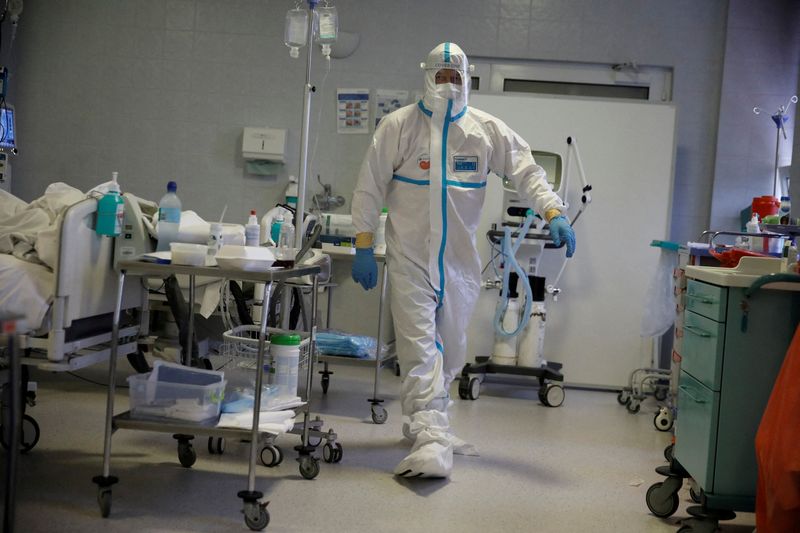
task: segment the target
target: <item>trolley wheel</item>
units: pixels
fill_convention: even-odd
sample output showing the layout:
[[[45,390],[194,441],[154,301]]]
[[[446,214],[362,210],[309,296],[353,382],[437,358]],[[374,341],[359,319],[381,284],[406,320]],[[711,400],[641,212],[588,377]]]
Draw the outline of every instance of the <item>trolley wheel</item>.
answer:
[[[619,404],[624,406],[628,404],[630,401],[630,396],[629,396],[627,391],[623,390],[622,390],[618,393],[617,398],[617,400]]]
[[[477,400],[480,395],[481,382],[479,378],[470,378],[467,376],[462,376],[459,380],[459,395],[461,399],[467,400]]]
[[[649,487],[646,494],[646,503],[648,508],[652,514],[660,518],[666,518],[675,513],[679,505],[679,498],[676,492],[665,493],[663,482],[657,482]]]
[[[381,406],[376,404],[371,406],[371,413],[372,419],[375,424],[383,424],[387,421],[388,417],[388,413],[385,408]]]
[[[40,439],[40,427],[34,418],[26,414],[22,418],[22,430],[20,438],[20,445],[19,452],[25,454],[34,448]],[[8,440],[11,435],[7,435],[10,431],[4,426],[0,426],[0,445],[7,451],[10,446]]]
[[[469,400],[469,379],[466,375],[459,378],[458,395],[463,400]]]
[[[334,454],[333,462],[336,463],[342,462],[341,461],[343,457],[343,448],[341,444],[337,442],[334,446],[335,447]]]
[[[270,521],[270,516],[265,506],[257,502],[249,502],[245,504],[244,515],[245,524],[253,531],[260,531],[266,528]]]
[[[664,459],[666,459],[668,463],[671,463],[673,458],[675,457],[675,444],[673,443],[664,448]]]
[[[562,386],[557,384],[548,383],[541,387],[540,387],[538,392],[539,398],[542,404],[549,407],[558,407],[562,405],[565,398],[565,392]]]
[[[319,463],[317,459],[309,455],[302,457],[298,459],[300,463],[299,467],[300,473],[303,478],[310,480],[315,478],[319,474],[320,468]]]
[[[101,514],[102,518],[107,518],[110,514],[111,507],[112,501],[112,492],[111,488],[107,487],[98,487],[97,499]]]
[[[321,386],[323,394],[327,394],[330,382],[330,376],[324,373],[321,379]]]
[[[208,452],[212,455],[216,454],[221,455],[225,452],[225,439],[222,437],[214,438],[216,437],[208,437]]]
[[[336,454],[336,450],[331,443],[326,443],[323,448],[323,460],[328,463],[334,463],[334,458]]]
[[[665,401],[668,395],[668,390],[666,387],[660,386],[661,387],[657,387],[654,391],[654,398],[658,401]]]
[[[699,504],[701,504],[702,495],[702,491],[699,493],[695,491],[693,487],[690,487],[689,490],[690,497],[694,503]]]
[[[196,461],[196,453],[191,443],[187,442],[178,442],[178,458],[181,465],[189,469]]]
[[[275,467],[282,463],[283,459],[283,452],[279,446],[270,444],[263,447],[260,452],[260,459],[263,465],[267,467]]]
[[[659,431],[665,432],[670,430],[673,426],[673,418],[669,410],[663,407],[654,417],[653,421],[655,428]]]
[[[640,405],[639,401],[634,401],[632,400],[627,406],[627,410],[632,414],[637,414],[640,410]]]

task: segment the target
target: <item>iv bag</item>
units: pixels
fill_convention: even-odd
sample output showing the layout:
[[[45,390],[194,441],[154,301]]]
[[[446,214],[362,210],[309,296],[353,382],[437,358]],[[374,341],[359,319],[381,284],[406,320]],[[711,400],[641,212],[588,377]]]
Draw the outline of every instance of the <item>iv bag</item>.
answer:
[[[317,41],[321,44],[330,44],[336,41],[338,33],[338,17],[336,7],[318,7],[316,10],[316,35]]]
[[[290,56],[296,59],[299,55],[299,48],[306,45],[308,21],[308,15],[306,10],[297,8],[288,11],[286,15],[285,28],[285,43],[290,49]]]

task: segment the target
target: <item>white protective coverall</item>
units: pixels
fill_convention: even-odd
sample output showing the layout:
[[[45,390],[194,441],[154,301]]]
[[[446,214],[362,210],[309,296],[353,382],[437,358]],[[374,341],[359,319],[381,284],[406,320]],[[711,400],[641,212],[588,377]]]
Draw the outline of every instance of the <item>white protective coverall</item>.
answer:
[[[487,113],[467,107],[470,76],[466,54],[454,43],[442,43],[431,51],[425,64],[425,92],[423,100],[395,111],[382,119],[362,164],[352,203],[352,219],[357,233],[376,233],[382,206],[388,206],[386,237],[391,306],[395,329],[397,352],[403,378],[401,391],[403,416],[410,417],[410,437],[416,440],[411,454],[394,470],[400,476],[448,477],[451,469],[453,449],[447,414],[449,386],[465,364],[467,329],[480,288],[480,261],[476,246],[476,236],[489,172],[509,178],[523,197],[542,215],[549,210],[565,211],[564,204],[547,183],[545,171],[534,162],[529,145],[500,120]],[[460,73],[463,85],[435,84],[434,76],[439,69],[455,69]]]

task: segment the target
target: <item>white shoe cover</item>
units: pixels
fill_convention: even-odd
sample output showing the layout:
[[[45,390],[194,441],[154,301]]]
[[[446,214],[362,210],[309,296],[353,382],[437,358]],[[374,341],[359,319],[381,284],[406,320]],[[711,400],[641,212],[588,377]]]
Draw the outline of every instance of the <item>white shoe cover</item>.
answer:
[[[400,462],[394,470],[395,475],[402,477],[447,478],[451,474],[453,463],[453,447],[447,436],[447,431],[449,424],[446,413],[434,410],[428,410],[414,413],[411,418],[408,433],[415,438],[410,454]]]
[[[448,478],[452,470],[453,460],[453,447],[445,438],[430,438],[422,435],[429,432],[425,431],[419,435],[409,455],[400,462],[394,470],[394,474],[401,477],[410,478],[422,477],[427,478]]]
[[[446,437],[453,447],[453,455],[470,456],[478,457],[480,454],[476,446],[468,442],[449,432],[447,432]],[[409,423],[403,422],[402,431],[405,438],[409,440],[413,443],[416,439],[415,435],[412,434]]]

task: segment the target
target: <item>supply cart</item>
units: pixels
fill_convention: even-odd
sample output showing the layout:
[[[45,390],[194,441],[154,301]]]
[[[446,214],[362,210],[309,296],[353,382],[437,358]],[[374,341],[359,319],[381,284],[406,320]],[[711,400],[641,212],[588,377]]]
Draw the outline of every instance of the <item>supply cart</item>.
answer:
[[[744,257],[737,268],[686,266],[687,286],[680,373],[677,402],[680,415],[675,426],[675,443],[664,451],[669,464],[655,469],[666,479],[650,486],[645,496],[647,507],[655,516],[666,518],[675,513],[679,505],[679,492],[685,478],[693,478],[691,495],[698,505],[687,508],[691,518],[683,521],[680,533],[710,533],[716,531],[720,520],[732,519],[736,511],[753,512],[755,502],[757,470],[754,442],[759,423],[784,357],[800,319],[800,275],[776,273],[761,275],[781,262],[777,259]]]
[[[307,335],[307,360],[305,380],[304,405],[302,409],[303,422],[296,425],[291,432],[301,436],[301,445],[296,447],[301,475],[307,479],[313,479],[319,472],[319,459],[314,455],[317,447],[310,444],[310,438],[319,439],[317,445],[326,439],[325,460],[332,463],[342,459],[342,450],[333,431],[322,432],[322,419],[311,420],[310,399],[314,360],[315,331],[319,266],[309,266],[254,272],[230,268],[192,266],[149,263],[141,261],[121,261],[118,265],[119,273],[116,304],[113,318],[112,351],[109,363],[109,379],[105,425],[103,474],[92,478],[98,488],[97,497],[102,516],[107,517],[111,510],[112,487],[120,480],[112,475],[110,466],[112,434],[118,429],[129,429],[173,433],[178,442],[178,457],[183,466],[190,467],[197,457],[191,444],[194,435],[201,434],[216,438],[246,439],[250,441],[250,449],[247,488],[237,494],[243,500],[245,524],[252,530],[263,530],[269,522],[268,502],[261,502],[264,494],[256,489],[256,462],[260,442],[265,443],[265,447],[273,446],[274,435],[259,431],[259,409],[253,409],[252,429],[248,430],[218,428],[208,424],[178,421],[141,420],[132,418],[128,412],[114,416],[116,357],[120,341],[120,318],[122,297],[127,276],[164,278],[174,274],[183,274],[189,277],[190,310],[194,308],[195,277],[202,276],[264,283],[263,301],[268,309],[274,283],[291,278],[311,275],[313,284],[311,326]],[[267,342],[267,321],[265,316],[259,328],[255,368],[263,368]],[[255,372],[254,406],[261,406],[262,381],[263,372]],[[187,335],[190,340],[193,334],[194,319],[191,313]],[[183,364],[188,366],[192,354],[188,350],[183,353]]]
[[[388,348],[385,354],[382,348],[387,336],[384,321],[388,280],[386,258],[385,254],[376,253],[375,258],[380,264],[381,273],[379,281],[380,295],[378,316],[377,341],[376,355],[375,359],[364,359],[319,353],[319,361],[323,363],[323,369],[319,372],[322,376],[321,383],[323,393],[327,393],[330,383],[330,377],[333,373],[329,368],[329,363],[338,363],[360,366],[374,366],[374,382],[373,397],[366,399],[371,405],[371,416],[374,423],[379,424],[385,423],[388,418],[388,411],[381,405],[384,401],[379,395],[380,381],[380,369],[386,365],[394,363],[395,376],[400,376],[400,370],[393,342],[387,344]],[[331,328],[331,313],[335,284],[327,284],[328,294],[326,320],[326,327]],[[332,258],[339,259],[355,258],[352,254],[333,250],[325,250]]]

